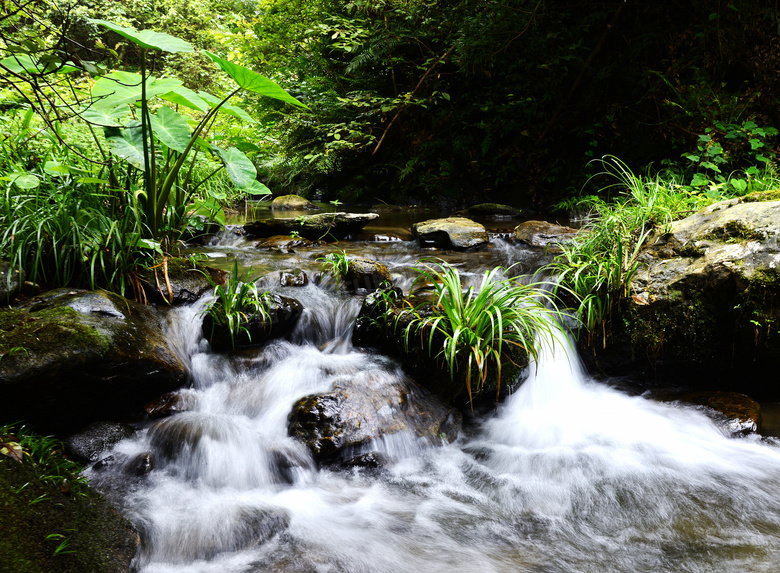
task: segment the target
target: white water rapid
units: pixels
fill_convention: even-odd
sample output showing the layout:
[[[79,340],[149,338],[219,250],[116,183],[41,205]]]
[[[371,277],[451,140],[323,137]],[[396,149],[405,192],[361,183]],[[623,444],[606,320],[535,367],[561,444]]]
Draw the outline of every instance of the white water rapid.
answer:
[[[191,369],[192,385],[179,393],[183,411],[147,424],[134,438],[118,443],[111,453],[115,462],[88,471],[94,484],[116,502],[141,533],[142,545],[136,564],[141,573],[450,573],[502,573],[775,572],[780,570],[780,448],[756,438],[732,439],[700,411],[626,395],[588,378],[563,332],[543,345],[543,351],[520,388],[482,422],[469,424],[460,438],[448,446],[433,446],[402,435],[375,442],[370,448],[385,452],[390,463],[382,470],[317,468],[306,448],[287,435],[287,418],[294,402],[302,396],[329,390],[335,379],[373,372],[389,377],[399,374],[389,359],[352,348],[348,334],[360,302],[309,285],[298,295],[308,313],[291,341],[273,342],[261,350],[230,357],[213,354],[199,334],[198,306],[178,309],[170,331],[176,347]],[[153,463],[148,474],[137,469]]]

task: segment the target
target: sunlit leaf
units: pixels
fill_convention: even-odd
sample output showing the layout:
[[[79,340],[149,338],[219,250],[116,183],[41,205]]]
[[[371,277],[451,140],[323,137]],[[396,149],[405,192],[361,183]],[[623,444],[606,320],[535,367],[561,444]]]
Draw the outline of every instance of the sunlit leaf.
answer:
[[[144,49],[157,49],[173,53],[182,52],[193,52],[194,50],[191,44],[185,41],[168,34],[146,30],[139,31],[133,28],[121,26],[105,20],[99,19],[86,19],[90,23],[100,25],[130,40]]]
[[[155,115],[151,115],[150,118],[152,129],[155,135],[164,145],[181,153],[185,151],[190,140],[191,136],[189,125],[184,117],[167,107],[161,107]]]
[[[257,173],[254,165],[244,153],[234,147],[229,148],[225,150],[214,145],[213,148],[222,160],[227,174],[236,187],[243,188],[249,187],[256,179]]]
[[[249,186],[242,188],[242,190],[251,195],[259,196],[264,195],[269,195],[273,192],[265,185],[257,180],[253,180]]]
[[[210,107],[208,103],[203,100],[197,93],[183,86],[180,86],[175,89],[167,93],[160,95],[161,99],[199,111],[207,111]]]
[[[204,52],[242,88],[264,96],[280,100],[295,105],[306,108],[307,107],[292,96],[280,86],[271,80],[251,70],[223,59],[208,51]]]
[[[125,106],[114,108],[96,109],[91,107],[78,114],[87,122],[103,127],[121,127],[124,119],[128,116],[128,108]]]
[[[57,57],[41,58],[39,59],[29,55],[22,54],[13,56],[0,60],[0,65],[15,74],[40,74],[46,72],[68,73],[75,71],[79,71],[79,69],[71,65],[62,65],[62,60]]]
[[[119,128],[105,128],[106,140],[112,153],[125,160],[135,167],[142,170],[145,168],[145,162],[143,150],[143,143],[142,130],[141,125],[119,129]]]
[[[220,111],[239,118],[250,123],[256,123],[258,122],[243,110],[228,103],[223,103],[220,109]],[[201,98],[207,101],[213,107],[219,104],[222,100],[206,92],[200,91],[197,93]]]
[[[91,92],[94,102],[91,108],[96,110],[114,108],[124,105],[133,104],[141,100],[142,94],[140,74],[122,71],[114,71],[98,79],[93,86]],[[177,89],[182,85],[182,81],[172,78],[153,78],[147,78],[146,91],[147,99],[167,93]]]

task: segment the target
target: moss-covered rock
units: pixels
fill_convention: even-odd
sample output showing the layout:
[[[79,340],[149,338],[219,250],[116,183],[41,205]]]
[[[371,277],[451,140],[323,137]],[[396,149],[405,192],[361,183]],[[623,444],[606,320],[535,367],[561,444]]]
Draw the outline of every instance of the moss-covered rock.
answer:
[[[776,366],[780,359],[780,215],[780,201],[757,203],[732,200],[714,205],[672,225],[670,231],[645,248],[641,256],[643,264],[631,284],[633,295],[623,306],[619,319],[613,321],[606,349],[596,345],[585,356],[595,356],[598,368],[611,374],[645,371],[648,379],[663,378],[690,385],[705,386],[773,398],[780,396],[780,389],[776,383]]]
[[[271,202],[270,207],[273,210],[280,210],[285,211],[289,210],[293,211],[314,210],[319,210],[319,207],[305,198],[294,194],[285,195],[277,197]]]
[[[0,421],[14,422],[23,419],[42,431],[65,433],[77,430],[92,422],[105,419],[119,419],[141,409],[144,403],[163,393],[180,387],[186,379],[185,367],[169,346],[164,333],[166,310],[137,304],[105,291],[74,291],[60,289],[45,293],[17,307],[0,310],[0,395]]]
[[[154,304],[169,304],[174,305],[193,303],[212,289],[214,284],[224,284],[228,273],[199,263],[193,263],[188,259],[180,257],[168,257],[153,267],[140,270],[138,275],[139,283],[143,291],[139,298],[146,302]]]
[[[56,469],[38,467],[26,460],[22,463],[0,454],[0,563],[0,571],[4,573],[117,573],[129,571],[139,543],[138,537],[132,526],[99,494],[84,484],[48,479],[46,473]]]

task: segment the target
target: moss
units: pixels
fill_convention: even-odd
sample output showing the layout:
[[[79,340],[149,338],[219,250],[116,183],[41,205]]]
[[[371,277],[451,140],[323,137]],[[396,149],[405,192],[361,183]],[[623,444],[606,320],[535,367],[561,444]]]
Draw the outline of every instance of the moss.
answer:
[[[131,525],[114,510],[103,497],[68,473],[72,464],[55,451],[47,451],[43,457],[31,456],[28,449],[21,462],[0,454],[0,531],[0,571],[19,573],[34,573],[109,572],[127,570],[137,547],[138,539]],[[42,437],[45,447],[56,447],[54,443]],[[0,435],[0,442],[16,439],[12,436]]]
[[[780,282],[780,270],[760,270],[753,273],[743,291],[737,296],[736,313],[736,329],[746,331],[748,335],[752,332],[753,338],[753,344],[756,349],[760,347],[772,348],[780,336]]]
[[[736,220],[731,220],[721,227],[715,229],[703,238],[718,241],[737,242],[753,240],[763,240],[765,237],[746,221]]]
[[[754,192],[747,195],[742,198],[742,201],[747,202],[766,202],[771,201],[780,200],[780,189],[773,189],[773,190],[758,192]]]
[[[66,351],[70,349],[91,348],[101,353],[108,349],[109,341],[94,327],[84,324],[77,319],[78,313],[70,307],[55,307],[32,312],[28,309],[8,309],[0,310],[0,355],[5,360],[23,360],[31,354],[45,354],[51,352],[53,348],[58,348]],[[10,352],[15,348],[21,348],[25,351]]]

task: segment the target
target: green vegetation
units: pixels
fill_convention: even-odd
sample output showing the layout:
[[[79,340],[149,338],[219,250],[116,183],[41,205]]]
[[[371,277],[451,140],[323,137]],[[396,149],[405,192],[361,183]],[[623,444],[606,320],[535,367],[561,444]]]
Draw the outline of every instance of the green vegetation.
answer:
[[[421,312],[427,305],[420,305],[408,311],[406,319],[411,318],[404,330],[404,338],[407,348],[419,344],[442,361],[451,378],[455,379],[457,371],[465,372],[465,382],[470,401],[485,389],[488,382],[494,383],[497,394],[500,390],[503,360],[536,358],[538,351],[536,336],[538,332],[549,331],[554,317],[545,304],[550,302],[546,292],[541,286],[524,284],[517,278],[501,278],[512,269],[497,268],[485,272],[478,288],[470,287],[464,291],[459,270],[443,261],[431,261],[416,270],[420,273],[418,280],[431,284],[434,291],[433,313]]]
[[[327,273],[338,279],[343,280],[345,279],[349,270],[349,258],[344,250],[340,252],[334,252],[317,259],[321,264],[322,273]]]
[[[214,286],[214,294],[215,300],[209,303],[201,313],[210,317],[211,338],[213,338],[217,330],[227,331],[231,345],[235,350],[237,337],[243,333],[251,342],[251,333],[248,327],[251,322],[259,321],[270,328],[268,308],[269,301],[267,292],[259,293],[254,279],[250,279],[248,273],[240,274],[238,268],[238,261],[234,260],[232,271],[224,284],[215,284],[208,273],[203,273]]]

